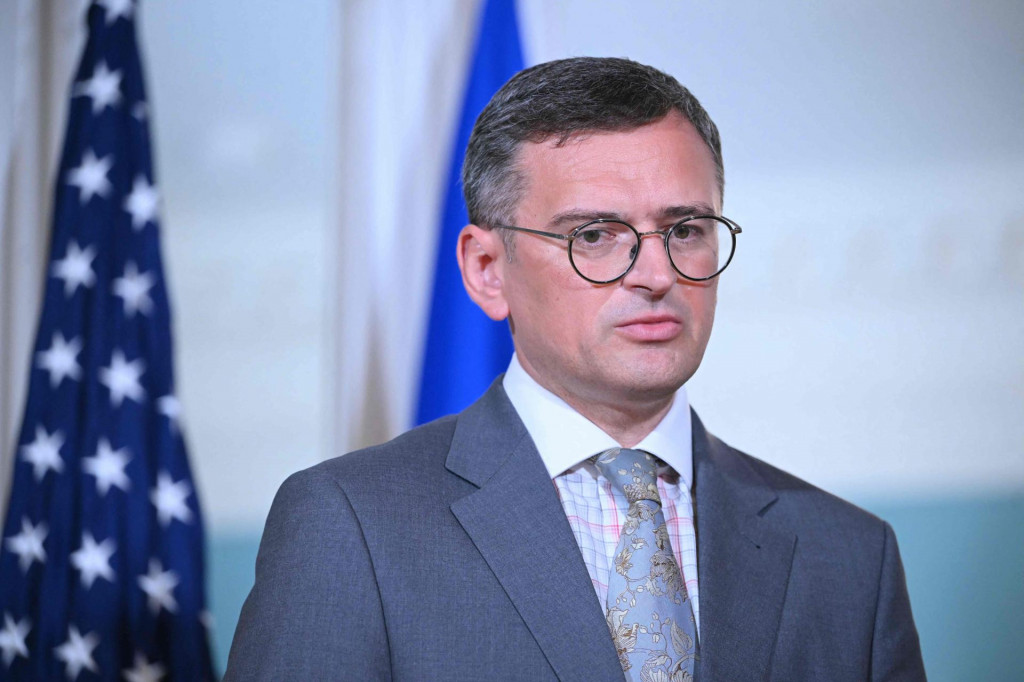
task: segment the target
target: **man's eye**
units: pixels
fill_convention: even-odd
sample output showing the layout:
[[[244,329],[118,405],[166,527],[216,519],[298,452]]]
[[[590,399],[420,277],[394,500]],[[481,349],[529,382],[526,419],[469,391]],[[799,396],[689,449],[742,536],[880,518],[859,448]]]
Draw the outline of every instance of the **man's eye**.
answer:
[[[610,237],[607,230],[594,228],[585,230],[578,234],[577,238],[581,240],[586,244],[591,245],[596,245],[608,241]]]
[[[678,224],[672,228],[671,233],[672,239],[686,240],[694,234],[694,230],[690,225],[684,224]]]

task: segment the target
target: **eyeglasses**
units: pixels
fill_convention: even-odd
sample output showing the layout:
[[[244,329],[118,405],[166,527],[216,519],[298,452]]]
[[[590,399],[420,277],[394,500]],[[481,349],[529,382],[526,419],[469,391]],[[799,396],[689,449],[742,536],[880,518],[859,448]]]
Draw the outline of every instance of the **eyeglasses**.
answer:
[[[743,230],[728,218],[712,215],[697,215],[684,218],[666,230],[640,232],[627,222],[611,219],[597,219],[584,223],[567,234],[555,233],[508,225],[495,225],[494,227],[568,241],[569,262],[580,277],[595,284],[607,284],[624,277],[635,264],[642,238],[651,235],[661,235],[671,264],[676,272],[685,279],[693,281],[705,281],[716,277],[729,265],[735,252],[736,236]]]

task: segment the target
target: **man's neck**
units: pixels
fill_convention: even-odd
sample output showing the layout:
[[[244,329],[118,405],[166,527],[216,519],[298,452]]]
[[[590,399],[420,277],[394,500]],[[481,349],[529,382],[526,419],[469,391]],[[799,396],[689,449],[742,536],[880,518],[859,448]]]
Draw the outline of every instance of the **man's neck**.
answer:
[[[671,409],[676,394],[658,395],[649,397],[633,395],[617,397],[609,400],[607,396],[587,396],[574,393],[555,383],[545,379],[527,362],[523,362],[520,356],[519,361],[524,371],[538,384],[562,400],[581,415],[593,423],[617,442],[621,447],[633,447],[653,431]]]
[[[615,440],[620,446],[627,448],[635,446],[654,430],[671,408],[673,400],[671,396],[665,399],[643,404],[630,403],[625,410],[620,404],[614,405],[587,403],[577,400],[572,395],[561,395],[556,391],[552,391],[579,413],[596,425]]]

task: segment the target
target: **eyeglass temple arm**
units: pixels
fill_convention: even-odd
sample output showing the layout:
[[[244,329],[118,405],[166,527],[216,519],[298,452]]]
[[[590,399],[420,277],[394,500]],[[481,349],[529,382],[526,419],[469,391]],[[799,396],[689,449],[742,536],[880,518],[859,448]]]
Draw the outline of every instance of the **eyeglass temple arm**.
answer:
[[[729,219],[719,215],[710,214],[708,215],[695,215],[684,218],[681,222],[685,222],[698,219],[712,218],[724,222],[729,228],[730,232],[734,235],[742,233],[742,228],[735,222]]]
[[[723,221],[729,226],[730,232],[734,235],[742,233],[742,228],[738,224],[731,220],[722,216],[713,216]]]
[[[498,224],[493,227],[502,229],[506,229],[523,232],[549,237],[555,238],[566,241],[570,240],[570,236],[561,234],[520,227],[502,224]]]

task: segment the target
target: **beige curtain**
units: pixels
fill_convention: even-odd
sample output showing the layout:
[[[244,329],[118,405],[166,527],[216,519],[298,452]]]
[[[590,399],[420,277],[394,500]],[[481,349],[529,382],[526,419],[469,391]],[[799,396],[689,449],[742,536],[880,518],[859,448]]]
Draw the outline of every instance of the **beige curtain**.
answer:
[[[0,3],[0,108],[0,211],[0,509],[5,510],[10,476],[17,449],[16,441],[22,413],[43,284],[54,177],[63,138],[69,86],[85,37],[84,0],[12,0]]]

